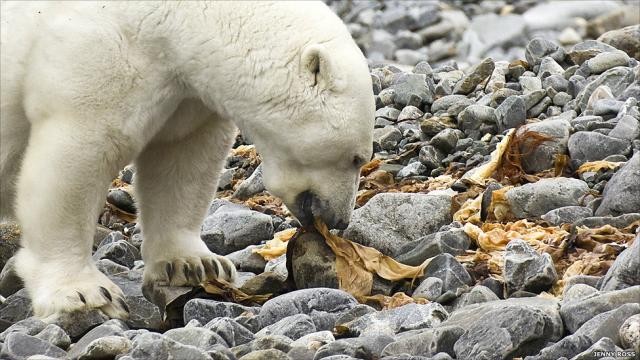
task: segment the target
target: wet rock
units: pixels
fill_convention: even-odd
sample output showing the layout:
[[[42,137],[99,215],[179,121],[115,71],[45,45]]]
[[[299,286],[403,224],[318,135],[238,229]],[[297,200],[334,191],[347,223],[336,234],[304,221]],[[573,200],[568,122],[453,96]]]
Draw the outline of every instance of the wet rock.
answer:
[[[197,327],[185,327],[183,328],[177,328],[169,330],[164,333],[165,337],[185,345],[192,346],[205,350],[217,344],[221,344],[225,347],[229,345],[217,334],[209,329]]]
[[[433,102],[431,108],[431,112],[436,113],[440,111],[447,111],[448,108],[459,102],[468,100],[467,95],[448,95],[439,98]]]
[[[120,240],[100,246],[93,255],[93,260],[108,259],[127,268],[133,268],[135,260],[140,260],[141,256],[139,250],[134,246],[125,240]]]
[[[600,41],[592,40],[587,40],[573,46],[571,50],[567,54],[573,62],[578,65],[582,64],[587,60],[594,57],[600,53],[616,51],[616,48],[605,43]]]
[[[69,336],[63,329],[58,326],[54,324],[48,324],[45,328],[36,335],[34,336],[49,343],[52,345],[62,349],[67,349],[71,343],[71,340]]]
[[[418,160],[424,165],[427,170],[432,170],[437,168],[441,166],[441,162],[444,157],[441,151],[437,149],[431,145],[424,145],[420,150]]]
[[[609,31],[601,35],[597,40],[612,46],[618,49],[625,51],[628,55],[640,60],[640,25],[634,25],[623,28]]]
[[[399,249],[395,257],[397,261],[401,262],[408,265],[416,266],[422,264],[426,259],[442,253],[448,253],[454,255],[459,255],[469,248],[470,244],[470,240],[463,229],[450,229],[452,230],[443,231],[428,235],[405,245]]]
[[[572,358],[576,360],[589,360],[594,359],[600,356],[596,354],[610,353],[614,354],[617,353],[621,353],[622,351],[611,339],[607,337],[603,337],[586,350]]]
[[[334,322],[338,315],[345,311],[354,307],[358,303],[351,295],[341,290],[325,288],[315,288],[294,291],[269,300],[263,304],[259,314],[254,319],[258,329],[261,329],[278,321],[286,317],[298,314],[306,314],[311,316],[318,331],[325,330],[329,330],[333,328],[333,323],[327,325],[326,321]]]
[[[0,319],[12,323],[20,321],[32,316],[31,301],[28,294],[24,288],[7,297],[4,302],[0,304]]]
[[[577,179],[559,177],[550,179],[542,179],[535,183],[528,184],[508,190],[506,193],[507,200],[513,215],[518,218],[533,218],[538,217],[554,209],[567,206],[579,206],[583,197],[589,192],[589,186],[584,182]]]
[[[419,354],[431,357],[439,353],[444,353],[450,355],[455,355],[453,348],[454,344],[460,337],[464,333],[464,329],[457,326],[446,326],[442,325],[437,327],[429,329],[425,329],[418,332],[410,332],[405,335],[401,334],[397,340],[387,345],[381,355],[388,356],[406,354]]]
[[[528,63],[532,66],[539,65],[542,59],[547,56],[550,56],[556,60],[560,61],[564,56],[564,52],[562,48],[558,47],[558,45],[548,40],[541,38],[533,38],[527,45],[525,51],[525,57]]]
[[[298,314],[286,317],[262,329],[255,334],[256,337],[260,337],[268,335],[282,335],[294,340],[296,340],[305,335],[315,332],[316,330],[312,318],[305,314]]]
[[[437,134],[431,139],[430,144],[440,151],[444,153],[450,153],[454,150],[458,140],[463,137],[459,130],[447,128],[441,131]]]
[[[126,320],[127,325],[134,328],[142,328],[158,330],[163,326],[162,316],[158,307],[147,299],[143,294],[142,289],[142,277],[136,276],[134,272],[129,273],[111,275],[107,276],[117,285],[121,288],[125,296],[125,301],[130,311],[129,319]]]
[[[387,255],[392,255],[406,243],[436,231],[442,226],[451,222],[450,208],[451,204],[451,198],[445,195],[432,195],[397,193],[383,193],[375,196],[362,207],[354,211],[351,221],[347,229],[343,232],[342,236],[348,239],[364,245],[373,247]]]
[[[412,330],[436,327],[448,317],[447,311],[438,303],[420,304],[411,303],[395,308],[381,311],[364,315],[350,322],[339,325],[339,331],[354,337],[361,336],[387,335],[392,336],[397,333]]]
[[[422,74],[405,74],[396,80],[392,87],[395,91],[395,103],[402,106],[412,105],[415,106],[419,106],[424,103],[433,103],[433,95],[432,90],[433,84],[431,79]],[[427,85],[431,82],[431,88]]]
[[[256,314],[259,309],[234,303],[195,298],[188,301],[184,307],[184,321],[186,323],[193,319],[197,320],[201,323],[207,323],[215,318],[222,317],[227,317],[234,318],[245,312]]]
[[[29,335],[17,332],[13,332],[6,336],[4,343],[0,352],[0,358],[7,359],[26,359],[33,355],[41,355],[48,356],[52,358],[63,358],[67,356],[67,354],[64,350],[52,345],[45,341]]]
[[[246,271],[256,273],[260,273],[264,271],[267,262],[262,256],[254,252],[255,249],[261,248],[261,246],[250,245],[247,248],[233,252],[225,256],[236,266],[237,270],[242,271]]]
[[[609,181],[605,187],[603,193],[603,199],[595,214],[597,216],[611,215],[616,216],[627,213],[632,213],[637,212],[640,207],[640,153],[636,152],[634,156],[620,169],[614,175]],[[619,194],[625,194],[624,198]]]
[[[425,269],[424,274],[424,278],[435,277],[441,279],[443,283],[442,288],[442,296],[453,297],[457,294],[458,289],[461,288],[472,285],[473,281],[471,277],[464,267],[450,254],[445,253],[438,255],[432,259]]]
[[[219,254],[225,255],[230,253],[272,238],[274,230],[271,216],[255,211],[253,211],[243,206],[227,203],[222,203],[213,211],[210,210],[210,215],[205,218],[202,228],[201,236],[209,249]]]
[[[481,63],[477,65],[462,79],[457,83],[454,89],[454,94],[468,94],[472,92],[476,87],[478,85],[488,77],[491,75],[495,67],[494,61],[490,58],[485,58]]]
[[[525,125],[518,130],[517,136],[524,136],[525,140],[520,145],[520,151],[523,155],[522,160],[523,169],[529,173],[536,173],[554,167],[556,156],[566,154],[570,133],[571,127],[570,123],[562,119],[547,119],[547,120]],[[535,132],[540,134],[549,138],[548,140],[541,143],[536,147],[532,147],[533,141],[526,138],[526,132]]]
[[[69,358],[76,358],[87,353],[90,344],[99,339],[111,336],[116,336],[120,337],[124,336],[124,331],[128,330],[125,325],[117,321],[112,321],[108,323],[102,324],[92,329],[81,337],[72,347],[69,352]]]
[[[632,349],[637,352],[640,350],[640,314],[636,314],[627,318],[619,329],[619,337],[621,345],[626,349]]]
[[[131,341],[125,337],[117,336],[107,336],[95,340],[90,343],[85,350],[85,351],[78,355],[78,360],[101,359],[110,359],[128,353],[132,348]]]
[[[628,303],[637,303],[637,299],[640,298],[640,286],[634,286],[625,289],[596,294],[585,299],[563,303],[560,309],[560,313],[564,322],[565,326],[571,333],[575,333],[577,329],[590,319],[597,315],[611,310]]]
[[[106,200],[117,208],[131,214],[136,214],[137,210],[135,202],[132,196],[128,192],[123,189],[113,189],[108,192]]]
[[[521,290],[538,293],[549,289],[557,279],[557,274],[550,255],[547,253],[539,254],[530,246],[525,241],[518,239],[513,239],[507,245],[504,258],[504,268],[503,273],[505,278],[507,294],[511,294],[516,291]]]
[[[556,226],[567,223],[573,223],[582,219],[587,218],[593,215],[593,213],[591,209],[587,207],[577,206],[566,206],[568,207],[563,207],[552,210],[541,216],[542,219],[546,221],[552,225]]]
[[[496,123],[498,126],[498,131],[501,132],[507,129],[514,128],[525,123],[526,117],[526,110],[524,100],[518,96],[509,96],[495,109]]]
[[[239,360],[290,360],[291,358],[285,353],[279,350],[275,349],[268,349],[264,350],[257,350],[250,353],[239,358]]]
[[[613,264],[609,269],[599,285],[601,290],[604,291],[618,290],[638,285],[640,285],[640,237],[637,236],[632,245],[621,253],[618,256]]]
[[[616,154],[628,154],[630,147],[629,141],[615,138],[595,132],[580,131],[575,133],[569,138],[568,147],[570,155],[573,160],[584,161],[582,162],[601,160],[608,156]]]
[[[325,345],[319,348],[313,360],[326,359],[332,359],[336,360],[341,359],[350,359],[347,356],[353,357],[359,359],[372,359],[379,358],[381,353],[385,346],[393,341],[393,338],[388,336],[381,335],[379,336],[368,336],[338,340]],[[339,355],[341,357],[335,357],[335,355]]]
[[[241,182],[235,191],[233,197],[243,200],[245,200],[256,194],[257,194],[265,190],[265,186],[263,180],[263,176],[262,165],[258,165],[253,172],[248,178]]]
[[[454,300],[453,305],[453,311],[464,307],[469,305],[499,300],[498,296],[490,289],[484,286],[480,285],[476,285],[468,292],[463,294],[458,298]]]
[[[326,243],[324,237],[314,232],[305,232],[296,239],[293,243],[290,241],[288,247],[288,251],[291,255],[292,275],[296,288],[301,289],[321,287],[332,288],[338,288],[338,282],[335,264],[335,255]]]
[[[615,67],[604,72],[584,87],[576,97],[576,108],[582,111],[586,110],[589,100],[598,87],[605,86],[610,90],[613,97],[619,96],[632,82],[634,78],[634,74],[632,68],[622,67]]]
[[[471,105],[458,114],[458,127],[463,130],[471,130],[478,129],[482,123],[497,123],[497,111],[492,108],[488,106],[478,105]]]
[[[221,317],[213,319],[203,327],[212,331],[221,337],[228,346],[232,347],[248,343],[254,339],[253,333],[232,319],[225,317]]]
[[[155,333],[146,333],[136,337],[133,342],[133,349],[130,353],[131,357],[136,360],[151,359],[179,359],[202,360],[210,360],[211,358],[205,351],[193,346],[184,345],[168,338]]]
[[[387,150],[394,150],[400,140],[402,140],[402,133],[394,126],[388,125],[383,128],[375,129],[373,133],[374,142],[378,143],[382,149]]]
[[[637,119],[629,115],[624,115],[626,116],[622,116],[618,122],[608,135],[615,138],[623,139],[631,141],[640,137],[640,121]]]

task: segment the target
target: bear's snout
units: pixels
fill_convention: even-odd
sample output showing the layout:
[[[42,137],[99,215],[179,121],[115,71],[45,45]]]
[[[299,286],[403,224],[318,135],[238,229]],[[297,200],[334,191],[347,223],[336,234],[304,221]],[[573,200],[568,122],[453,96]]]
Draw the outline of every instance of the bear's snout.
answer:
[[[324,201],[311,191],[307,190],[298,194],[295,199],[295,204],[291,210],[293,214],[304,227],[313,226],[315,218],[319,218],[331,229],[345,229],[348,225],[348,219],[344,219],[340,218],[327,201]]]

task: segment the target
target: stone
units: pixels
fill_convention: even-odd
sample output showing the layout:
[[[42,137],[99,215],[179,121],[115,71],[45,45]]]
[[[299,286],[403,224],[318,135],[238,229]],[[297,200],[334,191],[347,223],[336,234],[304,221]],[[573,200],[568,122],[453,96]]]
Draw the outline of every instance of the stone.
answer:
[[[71,340],[69,336],[63,329],[58,326],[54,324],[48,324],[45,328],[36,335],[34,336],[49,343],[52,345],[62,349],[68,349],[69,345],[71,344]]]
[[[507,295],[520,290],[538,293],[548,290],[557,280],[557,274],[551,256],[547,253],[539,254],[530,246],[525,241],[518,239],[512,239],[507,245],[504,257],[504,266],[503,275],[505,279]]]
[[[125,189],[121,188],[109,190],[106,198],[107,202],[111,204],[117,208],[126,212],[130,214],[137,214],[137,208],[134,200],[132,196]]]
[[[20,247],[20,239],[21,233],[20,228],[18,224],[14,222],[5,222],[3,218],[0,224],[0,268],[4,268],[9,260],[9,259],[13,257]]]
[[[391,125],[380,128],[374,129],[373,136],[374,142],[378,143],[382,149],[387,150],[394,150],[401,139],[402,141],[402,134],[399,129]]]
[[[226,255],[226,258],[230,260],[236,267],[237,271],[246,271],[256,273],[260,273],[264,271],[267,262],[263,257],[254,251],[254,250],[262,248],[262,246],[251,245],[243,249],[239,250]]]
[[[208,248],[218,254],[225,255],[244,248],[248,246],[257,244],[264,240],[269,240],[273,238],[274,229],[271,216],[255,211],[253,211],[243,206],[229,203],[223,203],[214,210],[210,208],[210,214],[206,217],[202,226],[201,236]]]
[[[459,102],[469,100],[466,95],[459,95],[449,95],[441,97],[434,101],[431,107],[431,112],[435,114],[440,111],[447,111],[448,108]]]
[[[454,344],[460,337],[464,333],[464,329],[457,326],[451,326],[441,325],[434,328],[421,330],[418,332],[407,332],[407,335],[400,334],[395,341],[387,345],[382,352],[382,356],[389,356],[405,354],[417,354],[429,356],[429,359],[435,359],[437,354],[447,354],[449,360],[452,358],[448,355],[455,355],[453,348]],[[383,358],[388,360],[388,357]]]
[[[546,221],[550,224],[554,226],[558,226],[562,224],[573,223],[582,219],[587,218],[593,215],[593,210],[587,207],[577,206],[567,206],[552,210],[541,216],[542,219]]]
[[[299,338],[291,343],[292,348],[293,347],[316,348],[325,344],[335,341],[332,331],[320,331],[316,332],[310,333]]]
[[[0,319],[8,322],[13,323],[26,319],[33,315],[31,307],[31,301],[26,289],[20,289],[20,290],[6,298],[6,300],[0,304]]]
[[[111,322],[102,324],[90,330],[74,343],[69,352],[69,358],[76,358],[87,352],[90,344],[96,340],[102,338],[112,336],[117,336],[119,337],[124,336],[124,331],[128,329],[120,323],[116,322]]]
[[[256,325],[257,331],[280,320],[289,316],[300,314],[306,314],[311,316],[318,331],[333,329],[333,323],[330,324],[322,323],[327,320],[334,322],[339,314],[356,306],[358,302],[351,295],[341,290],[326,288],[313,288],[293,291],[271,299],[264,303],[258,315],[252,319]]]
[[[109,279],[121,288],[125,296],[125,301],[130,311],[129,318],[125,321],[131,328],[141,328],[157,330],[161,329],[163,325],[163,319],[159,308],[153,303],[148,300],[143,293],[142,288],[142,280],[141,276],[135,276],[135,272],[108,275]]]
[[[430,301],[435,301],[442,295],[443,285],[443,280],[437,277],[426,277],[418,286],[413,292],[412,296],[416,298],[425,298]]]
[[[446,154],[451,152],[454,150],[458,140],[463,137],[460,131],[456,129],[446,128],[431,138],[430,144],[436,148]]]
[[[564,57],[564,53],[563,49],[556,44],[548,40],[541,38],[533,38],[527,45],[525,49],[525,57],[528,63],[532,66],[539,65],[542,59],[547,56],[550,56],[556,60],[560,61]]]
[[[612,52],[603,52],[588,60],[584,63],[590,74],[599,74],[614,67],[621,66],[627,66],[629,62],[629,56],[625,52],[621,51],[614,51]]]
[[[601,35],[597,40],[601,42],[612,46],[625,52],[636,59],[640,60],[640,25],[633,25],[618,29],[609,31]]]
[[[478,85],[488,77],[491,75],[495,67],[494,61],[490,58],[486,58],[479,64],[469,71],[470,72],[458,82],[454,88],[454,94],[468,94],[475,90],[476,86]]]
[[[453,306],[452,311],[462,308],[469,305],[499,300],[499,297],[490,289],[482,285],[476,285],[468,292],[463,294],[459,297],[454,300],[452,306]]]
[[[622,167],[616,172],[608,182],[603,191],[602,203],[595,212],[595,216],[604,216],[609,215],[614,216],[618,216],[622,214],[635,213],[640,209],[640,152],[636,152],[634,156]]]
[[[538,75],[541,78],[545,78],[552,75],[560,75],[564,74],[564,69],[551,57],[547,56],[547,57],[542,58],[539,66]],[[543,87],[540,83],[540,89]],[[538,90],[537,88],[533,90]]]
[[[234,347],[232,350],[233,354],[237,357],[241,357],[253,351],[265,350],[272,349],[276,349],[286,353],[291,350],[291,346],[292,340],[284,336],[280,335],[269,335],[257,338],[249,343]]]
[[[424,145],[420,150],[418,160],[424,165],[427,170],[432,170],[438,168],[441,164],[442,160],[444,156],[441,151],[437,149],[431,145]]]
[[[262,164],[258,165],[250,176],[241,182],[234,192],[233,197],[238,199],[245,200],[256,194],[260,193],[266,189],[264,184],[263,177]]]
[[[287,276],[284,276],[276,272],[268,271],[255,276],[254,276],[247,280],[240,288],[241,291],[249,295],[272,294],[276,296],[288,290],[288,286],[286,282]]]
[[[497,111],[492,108],[488,106],[478,105],[471,105],[458,114],[458,127],[462,130],[474,130],[479,128],[482,123],[496,123],[498,120],[498,116]]]
[[[567,147],[570,135],[571,126],[565,119],[549,119],[542,121],[528,124],[521,127],[515,135],[524,137],[520,144],[519,149],[522,154],[522,165],[524,170],[528,173],[536,173],[554,167],[556,156],[566,154],[569,147]],[[540,143],[535,147],[531,148],[532,140],[526,137],[527,132],[534,132],[547,137],[548,139]]]
[[[472,285],[473,281],[466,269],[450,254],[444,253],[432,258],[431,260],[424,270],[424,278],[435,277],[440,279],[443,281],[442,290],[442,296],[453,296],[457,295],[458,289]]]
[[[415,266],[422,264],[427,259],[442,253],[448,253],[454,255],[459,255],[465,252],[469,248],[471,241],[463,229],[450,229],[452,230],[442,231],[432,234],[426,236],[407,244],[400,248],[395,256],[396,260],[405,264]]]
[[[125,337],[117,336],[108,336],[96,339],[89,344],[83,353],[78,355],[78,360],[105,359],[111,359],[127,353],[132,349],[132,344],[130,340]]]
[[[634,286],[624,289],[595,294],[587,298],[569,302],[563,302],[560,311],[565,326],[570,333],[574,333],[585,323],[590,319],[597,315],[617,308],[628,303],[636,303],[640,297],[640,286]]]
[[[312,319],[307,314],[297,314],[295,315],[289,316],[282,319],[273,324],[266,326],[255,334],[256,337],[260,337],[268,335],[282,335],[294,340],[296,340],[305,335],[316,332],[316,329]]]
[[[400,170],[397,174],[397,178],[405,178],[410,177],[419,176],[425,173],[427,170],[426,166],[421,163],[422,162],[417,161],[412,163],[411,163],[406,166]]]
[[[327,344],[317,350],[314,360],[324,359],[325,360],[347,360],[355,358],[358,359],[379,359],[384,347],[393,341],[393,338],[385,335],[378,335],[376,336],[366,336],[354,338],[341,339]]]
[[[636,236],[634,242],[626,249],[618,255],[615,261],[602,279],[599,288],[603,291],[607,291],[618,290],[638,285],[640,285],[640,237]]]
[[[433,83],[431,79],[422,74],[414,74],[408,73],[398,78],[391,87],[395,90],[395,103],[401,106],[405,106],[409,105],[418,106],[424,103],[433,103]]]
[[[417,120],[423,116],[424,114],[420,109],[414,106],[409,105],[404,107],[397,117],[397,121],[402,122],[402,121]]]
[[[291,261],[292,275],[296,288],[301,289],[321,287],[332,288],[339,288],[338,283],[335,260],[335,255],[326,243],[324,237],[315,232],[305,232],[294,240],[290,240],[286,250],[291,253]]]
[[[133,268],[135,260],[140,260],[141,256],[139,250],[134,246],[125,240],[120,240],[103,245],[97,249],[93,256],[93,260],[108,259],[116,263],[129,268]]]
[[[15,262],[16,258],[12,256],[6,263],[2,269],[0,273],[0,295],[7,297],[15,293],[24,287],[21,279],[18,275],[15,269]]]
[[[515,217],[520,219],[527,218],[536,218],[554,209],[567,206],[579,206],[583,197],[589,192],[589,188],[587,184],[581,180],[570,178],[557,177],[549,179],[540,179],[539,181],[511,189],[506,192],[507,201],[510,207],[511,212]]]
[[[175,341],[156,333],[148,333],[137,336],[133,341],[133,350],[128,354],[135,359],[178,359],[201,360],[211,360],[211,358],[205,351],[193,346],[185,345]]]
[[[250,353],[239,358],[238,360],[291,360],[291,358],[285,353],[279,350],[275,349],[268,349],[264,350],[257,350]]]
[[[206,328],[196,327],[185,327],[183,328],[177,328],[168,330],[164,334],[165,337],[185,345],[192,346],[205,350],[217,344],[221,344],[225,347],[229,345],[216,333]]]
[[[594,40],[587,40],[574,45],[571,49],[567,54],[574,64],[578,65],[582,65],[586,61],[592,58],[601,53],[607,52],[611,52],[616,51],[616,48],[605,43],[600,41]]]
[[[68,355],[64,350],[52,345],[45,341],[23,333],[18,332],[14,332],[7,335],[0,351],[0,358],[5,359],[26,359],[33,355],[41,355],[48,356],[52,358],[64,358]]]
[[[46,323],[35,317],[30,317],[25,319],[18,321],[12,324],[8,327],[2,332],[0,332],[0,342],[5,342],[8,335],[15,332],[21,333],[29,335],[35,335],[42,331],[47,325]]]
[[[524,100],[518,96],[508,96],[495,110],[496,123],[498,127],[498,131],[502,132],[507,129],[514,128],[524,124],[526,120],[526,109]]]
[[[538,117],[543,113],[545,112],[548,107],[552,104],[552,101],[550,97],[546,96],[542,98],[542,100],[527,110],[527,117],[531,118]]]
[[[439,303],[420,304],[410,303],[399,307],[378,312],[367,314],[351,321],[339,325],[339,330],[342,334],[346,334],[353,337],[364,336],[385,335],[392,336],[397,333],[407,331],[434,327],[444,321],[448,317],[448,313]]]
[[[382,193],[375,196],[359,209],[355,210],[348,228],[342,233],[343,237],[364,245],[373,247],[387,255],[392,255],[406,243],[416,240],[425,235],[435,232],[442,226],[451,223],[450,209],[451,205],[451,198],[446,195],[433,195],[398,193]]]
[[[630,115],[623,115],[618,121],[618,122],[608,135],[615,138],[627,140],[632,140],[640,138],[640,121],[632,116]]]
[[[213,319],[203,327],[212,331],[221,337],[228,346],[232,347],[248,343],[254,339],[254,334],[234,320],[227,317],[219,317]]]
[[[578,226],[585,226],[589,228],[596,228],[608,225],[618,228],[623,228],[628,227],[632,222],[640,220],[640,213],[629,213],[631,214],[626,214],[615,217],[607,216],[596,216],[587,218],[578,221],[573,225]]]
[[[546,95],[546,91],[544,90],[537,90],[524,95],[519,96],[524,100],[525,104],[525,108],[529,111],[531,109],[537,104],[538,104],[544,99]]]
[[[598,87],[603,86],[607,87],[611,92],[611,94],[614,98],[622,94],[622,93],[633,81],[635,76],[633,71],[631,68],[623,67],[614,67],[602,73],[594,80],[588,83],[576,96],[576,110],[585,111],[587,108],[590,99]]]
[[[631,349],[637,352],[640,350],[640,314],[636,314],[627,318],[619,329],[619,337],[621,345],[626,349]]]
[[[215,318],[222,317],[227,317],[234,318],[246,312],[254,314],[257,314],[258,310],[259,309],[229,302],[224,302],[206,299],[195,298],[188,301],[184,306],[183,315],[185,324],[194,318],[201,323],[207,323]]]

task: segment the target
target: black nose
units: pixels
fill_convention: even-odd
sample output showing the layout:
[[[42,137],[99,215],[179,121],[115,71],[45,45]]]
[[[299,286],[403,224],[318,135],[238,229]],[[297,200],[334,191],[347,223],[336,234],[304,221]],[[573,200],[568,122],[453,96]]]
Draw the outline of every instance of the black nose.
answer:
[[[338,220],[335,224],[334,228],[339,230],[343,230],[347,228],[349,223],[342,220]]]
[[[309,191],[305,191],[297,195],[295,202],[299,212],[296,215],[296,216],[302,225],[305,226],[313,224],[314,219],[314,215],[312,209],[314,199],[314,195]]]

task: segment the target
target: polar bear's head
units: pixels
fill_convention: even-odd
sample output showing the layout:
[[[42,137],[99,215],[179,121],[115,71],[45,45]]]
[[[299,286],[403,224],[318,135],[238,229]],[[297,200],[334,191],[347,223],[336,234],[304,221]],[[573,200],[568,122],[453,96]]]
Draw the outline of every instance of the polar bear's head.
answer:
[[[270,192],[281,198],[289,209],[303,225],[311,224],[316,217],[321,219],[331,228],[345,228],[349,222],[354,205],[359,179],[359,168],[371,158],[372,148],[372,134],[375,106],[370,76],[363,56],[356,47],[345,54],[344,50],[331,50],[327,45],[313,44],[306,47],[301,51],[298,86],[291,88],[300,92],[291,95],[290,114],[268,127],[272,134],[267,136],[268,144],[257,144],[262,155],[265,186]]]

